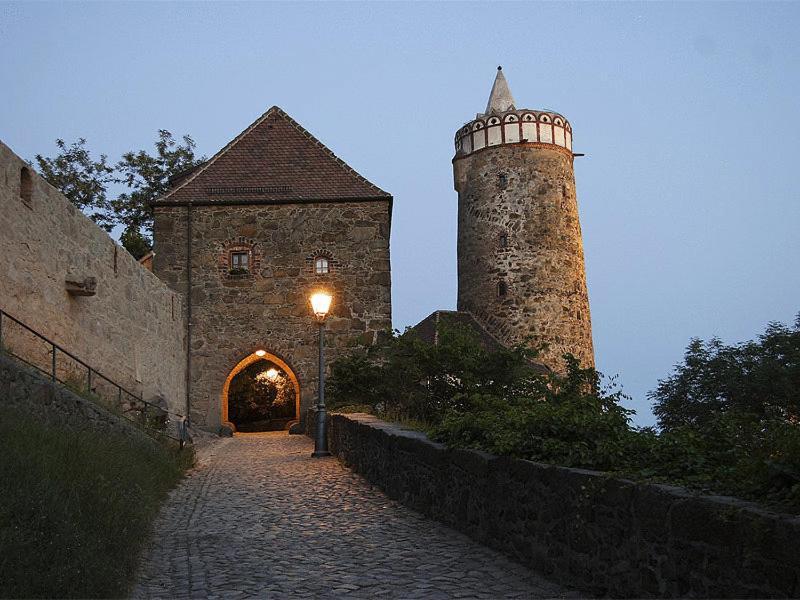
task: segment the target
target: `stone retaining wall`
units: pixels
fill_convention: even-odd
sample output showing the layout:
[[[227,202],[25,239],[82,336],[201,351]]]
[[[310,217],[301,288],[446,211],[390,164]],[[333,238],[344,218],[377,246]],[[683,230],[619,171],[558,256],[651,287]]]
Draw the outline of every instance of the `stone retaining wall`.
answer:
[[[40,177],[6,146],[0,142],[0,254],[3,258],[3,267],[0,271],[0,308],[54,342],[113,381],[147,400],[163,397],[172,411],[185,413],[185,337],[182,298],[146,269],[55,189]],[[50,348],[22,329],[5,319],[3,325],[3,345],[43,369],[50,369]],[[60,353],[57,366],[58,378],[64,380],[86,380],[86,369]],[[96,376],[92,386],[102,386],[106,383]],[[85,283],[94,277],[96,288]]]
[[[797,597],[800,593],[800,518],[768,512],[752,504],[729,498],[696,496],[680,488],[615,479],[598,472],[553,466],[466,450],[450,450],[417,432],[409,431],[364,414],[334,414],[329,417],[329,443],[331,452],[347,465],[384,490],[391,497],[462,532],[553,579],[593,593],[615,597]],[[311,410],[306,423],[316,423]]]
[[[7,406],[33,415],[38,419],[53,423],[59,426],[77,430],[88,429],[95,431],[122,434],[129,438],[137,445],[158,446],[158,442],[137,428],[125,419],[86,399],[59,384],[55,384],[31,368],[20,364],[16,360],[0,354],[0,411]]]

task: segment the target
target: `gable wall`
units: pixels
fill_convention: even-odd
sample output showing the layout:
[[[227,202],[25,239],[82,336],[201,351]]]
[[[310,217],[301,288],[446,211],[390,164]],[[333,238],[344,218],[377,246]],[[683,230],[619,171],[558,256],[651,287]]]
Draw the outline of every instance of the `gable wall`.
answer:
[[[219,427],[221,394],[225,379],[238,362],[260,347],[284,360],[295,371],[301,386],[301,414],[316,401],[318,331],[307,300],[312,292],[324,287],[335,297],[327,324],[326,350],[328,365],[355,343],[372,343],[380,331],[391,328],[389,237],[391,204],[387,201],[235,206],[192,206],[192,419],[213,430]],[[156,207],[154,272],[176,290],[186,291],[186,251],[187,207]],[[232,243],[252,244],[260,261],[252,277],[232,278],[220,265]],[[311,259],[319,249],[331,254],[335,271],[329,275],[315,275]]]
[[[173,411],[183,413],[185,405],[185,346],[182,299],[77,209],[59,192],[32,171],[32,191],[30,204],[20,197],[20,173],[26,163],[0,142],[0,254],[4,259],[0,274],[0,308],[52,340],[99,372],[147,400],[159,395],[164,397]],[[40,366],[49,368],[48,348],[4,322],[4,343],[14,352],[34,361]],[[69,271],[80,277],[96,277],[97,284],[95,296],[72,296],[66,292],[65,279]],[[59,377],[86,377],[85,371],[62,356],[58,363]]]

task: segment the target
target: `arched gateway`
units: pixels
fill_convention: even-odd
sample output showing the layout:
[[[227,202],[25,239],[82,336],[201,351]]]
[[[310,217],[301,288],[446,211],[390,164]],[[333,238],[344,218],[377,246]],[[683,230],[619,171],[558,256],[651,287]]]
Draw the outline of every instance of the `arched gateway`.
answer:
[[[299,420],[300,410],[300,385],[294,370],[281,358],[260,348],[246,356],[231,370],[224,383],[220,399],[221,423],[234,431],[250,432],[288,429],[291,424]]]

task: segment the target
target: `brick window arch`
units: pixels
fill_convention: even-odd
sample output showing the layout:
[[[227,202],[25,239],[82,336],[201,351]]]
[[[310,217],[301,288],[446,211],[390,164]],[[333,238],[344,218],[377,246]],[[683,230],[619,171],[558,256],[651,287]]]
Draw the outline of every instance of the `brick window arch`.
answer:
[[[242,237],[227,240],[221,244],[218,257],[218,269],[223,279],[247,279],[252,278],[259,272],[261,259],[260,247],[254,240]]]
[[[321,248],[315,250],[306,256],[307,271],[317,276],[332,274],[338,272],[341,267],[339,261],[335,259],[330,251]]]
[[[315,274],[328,274],[330,267],[328,258],[324,256],[319,256],[315,258],[314,262]]]

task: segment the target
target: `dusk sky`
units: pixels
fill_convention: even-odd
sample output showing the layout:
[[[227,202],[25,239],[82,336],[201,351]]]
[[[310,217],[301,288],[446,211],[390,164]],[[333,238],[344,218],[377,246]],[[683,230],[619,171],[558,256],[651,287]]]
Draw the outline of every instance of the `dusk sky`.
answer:
[[[24,159],[55,152],[54,138],[86,138],[92,151],[116,161],[124,150],[151,148],[159,128],[195,137],[198,153],[211,156],[273,104],[281,107],[361,174],[395,196],[391,242],[394,326],[403,330],[437,309],[455,309],[457,197],[452,184],[453,136],[458,128],[484,109],[497,66],[501,64],[519,108],[548,108],[566,115],[574,129],[575,167],[598,369],[608,375],[617,374],[641,425],[654,422],[646,396],[680,359],[690,338],[717,336],[729,343],[755,338],[770,320],[792,322],[800,309],[800,169],[797,165],[800,136],[800,3],[367,3],[4,3],[0,7],[0,138]]]

